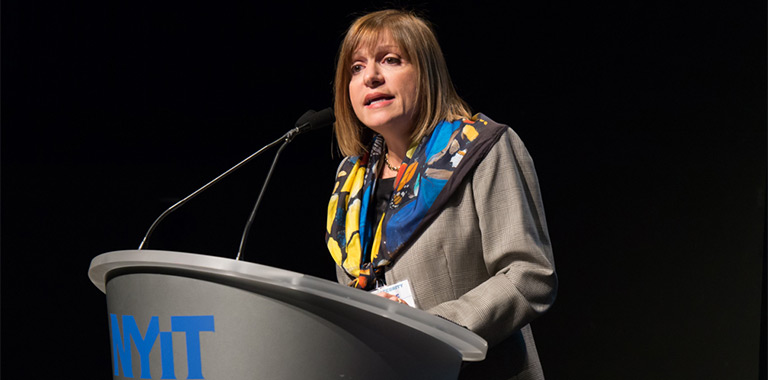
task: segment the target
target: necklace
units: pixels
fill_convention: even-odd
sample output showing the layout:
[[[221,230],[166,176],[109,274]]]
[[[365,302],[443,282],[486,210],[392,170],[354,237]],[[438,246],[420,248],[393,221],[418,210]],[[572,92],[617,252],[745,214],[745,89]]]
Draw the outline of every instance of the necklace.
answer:
[[[398,172],[400,167],[402,164],[402,163],[396,167],[394,167],[389,163],[388,158],[388,153],[386,153],[384,159],[385,165],[391,170],[395,172]]]

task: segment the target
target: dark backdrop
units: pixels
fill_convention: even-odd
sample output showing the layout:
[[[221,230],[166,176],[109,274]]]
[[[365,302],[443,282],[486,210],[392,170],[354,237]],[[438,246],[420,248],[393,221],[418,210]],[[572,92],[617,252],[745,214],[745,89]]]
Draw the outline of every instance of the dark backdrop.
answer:
[[[533,326],[545,372],[550,379],[754,379],[764,373],[764,276],[766,192],[766,2],[748,1],[711,6],[665,1],[591,3],[560,1],[504,5],[434,2],[412,4],[434,22],[457,89],[473,108],[515,128],[536,160],[561,284],[556,306]],[[268,4],[185,1],[6,1],[2,3],[2,374],[7,378],[107,378],[112,374],[105,297],[88,281],[87,270],[92,257],[107,251],[136,248],[149,224],[167,207],[289,129],[305,109],[330,106],[335,54],[343,32],[356,13],[387,5],[362,2],[337,5],[283,1]],[[247,260],[327,278],[334,272],[322,238],[326,205],[338,159],[329,128],[299,137],[285,150],[247,246]],[[272,157],[263,156],[166,219],[148,247],[234,257],[244,225]]]

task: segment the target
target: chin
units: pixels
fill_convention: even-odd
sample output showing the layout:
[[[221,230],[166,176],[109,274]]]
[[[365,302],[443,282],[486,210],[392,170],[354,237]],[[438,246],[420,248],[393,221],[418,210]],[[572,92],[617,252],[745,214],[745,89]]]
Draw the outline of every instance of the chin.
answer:
[[[362,123],[379,134],[383,131],[395,129],[402,129],[398,127],[404,122],[405,118],[401,117],[383,117],[381,116],[368,118]]]
[[[375,117],[371,118],[367,118],[363,120],[363,124],[372,129],[376,131],[382,128],[386,128],[387,125],[391,124],[391,119],[379,117]]]

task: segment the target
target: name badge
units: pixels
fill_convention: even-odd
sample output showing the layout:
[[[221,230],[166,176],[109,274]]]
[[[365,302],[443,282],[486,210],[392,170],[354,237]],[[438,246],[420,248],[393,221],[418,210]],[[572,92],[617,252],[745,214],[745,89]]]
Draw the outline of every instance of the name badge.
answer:
[[[380,287],[371,291],[372,294],[376,294],[384,292],[394,295],[406,302],[410,306],[415,308],[416,306],[415,302],[410,285],[408,279],[402,281],[395,284]]]

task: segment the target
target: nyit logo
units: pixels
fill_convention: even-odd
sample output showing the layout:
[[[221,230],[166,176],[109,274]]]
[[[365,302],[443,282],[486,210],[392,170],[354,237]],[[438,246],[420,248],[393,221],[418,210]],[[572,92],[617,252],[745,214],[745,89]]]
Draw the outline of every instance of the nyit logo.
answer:
[[[114,376],[119,376],[119,369],[122,369],[122,376],[129,378],[134,378],[131,342],[135,345],[139,355],[141,373],[139,378],[150,379],[150,353],[154,348],[159,337],[162,374],[161,379],[176,379],[175,373],[173,351],[173,333],[185,333],[188,374],[187,379],[203,379],[200,344],[200,332],[215,332],[214,316],[210,315],[198,316],[170,316],[171,332],[160,331],[158,317],[151,316],[146,332],[142,334],[133,315],[124,315],[120,318],[114,314],[110,314],[110,326],[112,345]]]

